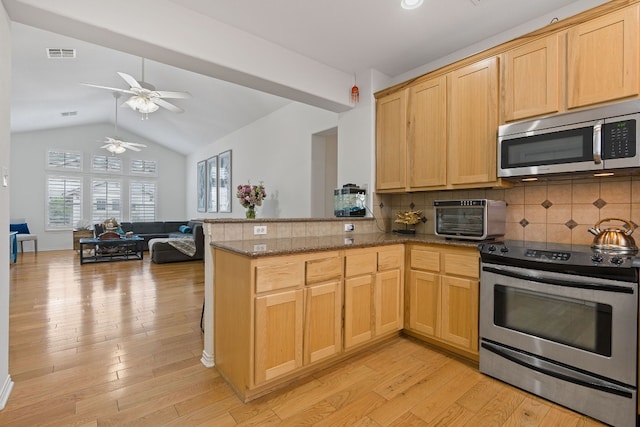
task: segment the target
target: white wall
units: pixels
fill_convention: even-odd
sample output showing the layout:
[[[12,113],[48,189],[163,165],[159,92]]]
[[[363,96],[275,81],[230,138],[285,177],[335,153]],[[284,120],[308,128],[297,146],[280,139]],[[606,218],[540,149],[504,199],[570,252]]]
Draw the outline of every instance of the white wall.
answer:
[[[293,102],[279,110],[215,142],[187,158],[187,212],[189,217],[206,218],[243,218],[246,212],[235,197],[235,186],[246,183],[257,184],[262,181],[266,187],[267,197],[262,206],[257,208],[257,216],[265,218],[303,218],[309,216],[311,207],[310,196],[311,181],[312,141],[313,134],[335,127],[338,120],[338,114],[310,106]],[[196,207],[196,163],[230,149],[232,150],[232,185],[233,195],[231,203],[232,213],[198,213]]]
[[[26,218],[31,232],[38,235],[38,250],[72,249],[72,231],[49,231],[45,229],[46,175],[64,175],[64,172],[46,170],[46,158],[48,149],[57,149],[83,152],[84,188],[83,219],[90,219],[90,191],[91,159],[93,154],[105,155],[110,153],[99,147],[106,136],[113,136],[113,125],[106,123],[102,124],[52,129],[34,132],[16,133],[11,135],[11,150],[12,182],[10,200],[11,207],[10,211],[11,217]],[[142,143],[148,145],[140,152],[128,151],[120,155],[123,160],[125,171],[128,170],[128,160],[133,159],[157,160],[158,164],[158,176],[156,180],[158,187],[158,220],[182,220],[191,219],[186,216],[185,175],[186,157],[129,132],[119,129],[119,136],[125,140]],[[128,197],[127,174],[119,175],[108,175],[123,178],[123,197]],[[31,245],[25,243],[25,250],[31,250]],[[125,212],[124,220],[129,220]]]
[[[12,172],[9,162],[10,148],[10,113],[11,61],[11,38],[10,23],[4,8],[0,2],[0,229],[9,230],[9,206],[10,200],[9,187],[3,187],[3,167]],[[4,408],[13,387],[13,383],[9,374],[9,300],[10,296],[9,287],[9,256],[8,245],[5,240],[0,246],[0,390],[0,409]],[[4,240],[7,233],[2,233]]]

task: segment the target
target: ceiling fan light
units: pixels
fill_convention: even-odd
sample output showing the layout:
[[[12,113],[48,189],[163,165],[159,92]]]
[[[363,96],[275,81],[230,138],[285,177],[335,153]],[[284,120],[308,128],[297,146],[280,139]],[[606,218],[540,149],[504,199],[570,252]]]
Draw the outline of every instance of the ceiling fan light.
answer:
[[[126,103],[130,108],[141,113],[146,114],[154,112],[158,110],[159,106],[154,103],[149,99],[145,97],[137,95],[134,95],[127,100]]]
[[[423,0],[401,0],[401,7],[408,10],[415,9],[421,6],[423,2]]]

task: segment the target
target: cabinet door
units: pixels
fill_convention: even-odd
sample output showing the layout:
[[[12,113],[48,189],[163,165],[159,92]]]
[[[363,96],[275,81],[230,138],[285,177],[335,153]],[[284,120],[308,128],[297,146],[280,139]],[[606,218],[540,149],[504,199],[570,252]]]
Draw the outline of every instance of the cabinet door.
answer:
[[[410,292],[409,297],[409,328],[415,331],[431,336],[435,337],[440,335],[438,318],[440,318],[439,307],[440,309],[440,276],[436,274],[421,271],[411,270],[409,277],[409,288]]]
[[[374,274],[368,274],[362,276],[354,277],[345,279],[344,306],[344,348],[348,349],[359,344],[366,342],[373,338],[374,334],[373,310],[374,290]]]
[[[568,30],[567,84],[568,108],[578,107],[636,95],[639,93],[638,52],[639,47],[638,34],[638,4],[580,24]]]
[[[447,110],[446,103],[446,76],[442,76],[411,87],[409,93],[409,129],[407,137],[408,145],[409,173],[409,187],[413,190],[446,185]]]
[[[341,281],[337,280],[327,283],[311,286],[305,290],[306,294],[304,337],[304,364],[315,362],[339,353],[342,347],[341,335],[342,327],[341,316],[342,312]]]
[[[259,384],[279,376],[293,371],[302,366],[303,324],[303,289],[298,289],[265,296],[255,297],[255,383]]]
[[[478,281],[445,276],[441,276],[441,302],[442,306],[441,327],[441,338],[446,341],[456,346],[472,351],[477,352],[478,348],[478,294],[479,286]]]
[[[401,330],[403,326],[402,307],[402,293],[403,285],[400,268],[377,273],[376,275],[375,296],[375,334],[380,335],[389,332]]]
[[[559,58],[559,33],[529,43],[504,53],[504,121],[511,121],[551,113],[558,112],[560,108],[559,81],[560,77]]]
[[[450,76],[448,97],[450,106],[449,115],[449,149],[447,157],[448,175],[448,181],[451,185],[462,184],[482,184],[496,181],[498,106],[498,58],[490,58],[453,71]]]
[[[406,159],[407,155],[406,142],[406,91],[400,91],[378,99],[376,109],[376,187],[379,191],[389,190],[393,191],[404,190],[406,186]]]

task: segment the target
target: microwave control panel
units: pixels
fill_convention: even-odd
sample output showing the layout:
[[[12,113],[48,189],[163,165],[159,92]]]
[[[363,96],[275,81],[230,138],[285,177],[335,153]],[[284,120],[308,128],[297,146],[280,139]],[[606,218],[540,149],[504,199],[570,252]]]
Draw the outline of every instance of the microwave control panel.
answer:
[[[636,156],[636,120],[632,119],[627,120],[603,124],[603,159],[612,159],[631,158]]]

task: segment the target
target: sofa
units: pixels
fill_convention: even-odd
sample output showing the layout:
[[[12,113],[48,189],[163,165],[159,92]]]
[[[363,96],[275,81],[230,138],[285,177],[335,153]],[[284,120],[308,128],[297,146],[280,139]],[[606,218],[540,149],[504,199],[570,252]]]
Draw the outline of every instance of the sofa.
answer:
[[[190,221],[188,226],[192,231],[190,236],[185,233],[169,233],[168,238],[154,238],[149,241],[149,250],[152,261],[159,264],[164,263],[188,261],[200,260],[204,259],[204,236],[202,223],[192,222]]]
[[[151,221],[147,222],[121,222],[118,232],[123,234],[129,232],[143,238],[144,242],[142,246],[142,250],[149,251],[149,241],[152,239],[165,238],[192,238],[197,241],[196,226],[199,226],[199,232],[202,233],[202,222],[196,221]],[[96,238],[106,231],[103,224],[94,224],[93,228]],[[190,233],[185,233],[181,231],[181,227],[190,229]],[[204,236],[201,245],[204,252]]]

